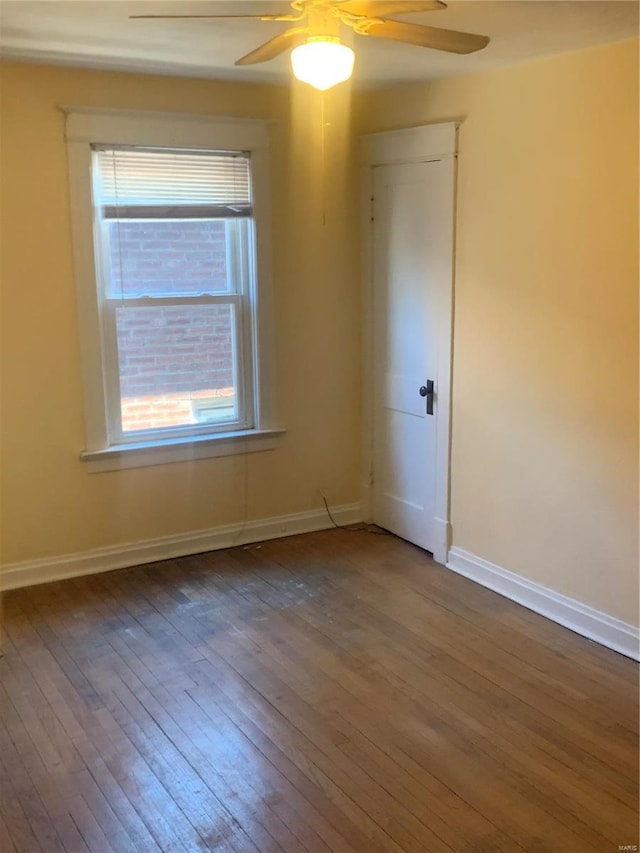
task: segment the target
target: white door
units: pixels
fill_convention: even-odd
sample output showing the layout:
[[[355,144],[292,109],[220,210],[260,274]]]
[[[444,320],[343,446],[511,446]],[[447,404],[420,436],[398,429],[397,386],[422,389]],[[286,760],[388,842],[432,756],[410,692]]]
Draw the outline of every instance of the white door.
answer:
[[[439,436],[439,425],[448,428],[449,418],[438,418],[439,405],[448,404],[449,351],[441,352],[443,340],[450,347],[450,325],[443,335],[439,324],[451,322],[454,168],[453,157],[429,162],[373,167],[373,395],[373,454],[372,521],[427,550],[441,554],[447,545],[442,543],[443,529],[446,541],[446,509],[439,512],[437,505],[438,483],[444,472],[438,470],[438,440],[448,442],[448,436]],[[439,399],[438,387],[441,370],[445,369],[447,378],[447,399]]]

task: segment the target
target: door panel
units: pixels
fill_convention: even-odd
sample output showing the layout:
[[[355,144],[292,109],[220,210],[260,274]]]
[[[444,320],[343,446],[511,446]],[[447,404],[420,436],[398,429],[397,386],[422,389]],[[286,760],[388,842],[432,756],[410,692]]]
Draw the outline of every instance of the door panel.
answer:
[[[373,277],[374,360],[373,479],[373,521],[431,552],[435,549],[437,534],[435,528],[437,410],[439,301],[451,288],[452,219],[449,214],[453,189],[453,164],[450,160],[374,167]],[[434,416],[426,415],[426,400],[418,392],[429,378],[435,382]]]
[[[387,371],[385,375],[385,386],[383,398],[390,409],[406,413],[421,418],[425,415],[425,401],[416,392],[416,381],[420,381],[418,387],[422,384],[418,375],[404,375]]]

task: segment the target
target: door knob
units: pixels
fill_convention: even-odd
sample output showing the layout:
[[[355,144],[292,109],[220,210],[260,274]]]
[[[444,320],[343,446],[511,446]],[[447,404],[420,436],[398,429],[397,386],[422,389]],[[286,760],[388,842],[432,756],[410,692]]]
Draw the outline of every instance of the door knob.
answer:
[[[434,389],[434,380],[427,380],[426,385],[421,386],[419,389],[419,393],[421,397],[426,397],[426,413],[429,415],[433,415]]]

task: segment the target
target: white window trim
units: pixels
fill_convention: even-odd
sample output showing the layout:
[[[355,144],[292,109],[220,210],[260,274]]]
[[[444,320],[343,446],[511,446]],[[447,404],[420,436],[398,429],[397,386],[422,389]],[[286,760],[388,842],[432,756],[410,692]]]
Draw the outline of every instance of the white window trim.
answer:
[[[241,431],[140,442],[129,444],[114,445],[101,451],[86,451],[81,454],[81,459],[85,460],[90,473],[117,470],[135,467],[143,467],[191,460],[275,449],[280,443],[279,439],[285,434],[283,429],[253,429]]]
[[[79,332],[84,396],[86,448],[79,456],[88,463],[88,471],[110,470],[271,449],[284,432],[277,423],[275,384],[275,364],[271,278],[269,195],[269,123],[265,121],[178,114],[61,107],[65,115],[74,260],[78,306]],[[249,151],[251,156],[252,171],[256,277],[259,283],[255,297],[253,339],[254,429],[246,430],[109,445],[107,392],[103,362],[102,330],[94,251],[91,163],[91,144],[156,146]]]

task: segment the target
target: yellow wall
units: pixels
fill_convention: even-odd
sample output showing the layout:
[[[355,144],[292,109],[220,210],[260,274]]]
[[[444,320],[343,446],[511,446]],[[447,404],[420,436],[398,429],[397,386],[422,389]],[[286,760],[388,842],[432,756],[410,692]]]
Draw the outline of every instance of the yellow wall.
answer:
[[[455,315],[452,489],[453,542],[456,546],[634,624],[638,622],[638,44],[633,40],[495,72],[435,83],[366,93],[357,99],[357,132],[372,132],[460,118]]]
[[[322,507],[317,488],[324,489],[331,504],[348,503],[359,499],[359,355],[357,249],[350,239],[355,209],[344,201],[345,184],[329,181],[322,190],[321,101],[306,87],[272,87],[13,64],[2,71],[2,460],[2,563],[7,563],[68,553]],[[281,448],[269,452],[89,475],[77,456],[85,444],[71,244],[63,115],[55,107],[65,105],[176,111],[273,119],[274,282],[277,323],[277,358],[282,421],[288,432]],[[327,97],[327,115],[342,132],[329,130],[325,155],[335,174],[349,174],[349,90],[344,87]]]
[[[327,181],[322,180],[320,97],[300,85],[278,88],[11,64],[4,69],[2,97],[2,411],[3,563],[49,556],[319,507],[318,486],[335,505],[359,498],[359,323],[356,195],[349,146],[350,90],[340,86],[328,98]],[[638,623],[638,43],[632,41],[457,80],[360,94],[354,101],[355,132],[368,132],[461,118],[458,202],[452,482],[453,541],[457,546],[629,622]],[[77,457],[83,446],[83,419],[62,117],[56,104],[182,111],[274,119],[274,271],[281,408],[288,434],[282,448],[274,452],[89,475]]]

